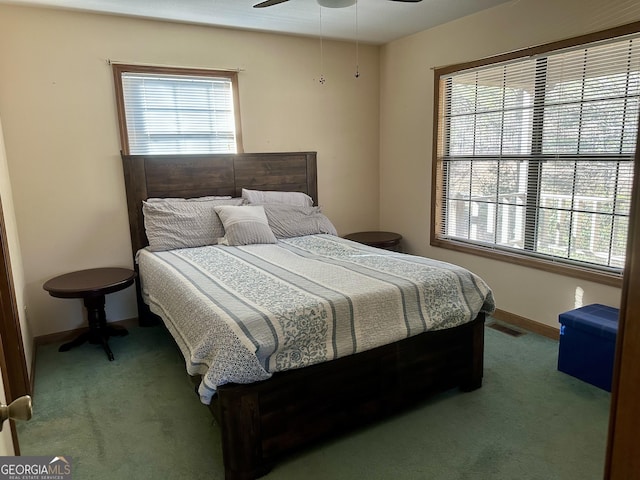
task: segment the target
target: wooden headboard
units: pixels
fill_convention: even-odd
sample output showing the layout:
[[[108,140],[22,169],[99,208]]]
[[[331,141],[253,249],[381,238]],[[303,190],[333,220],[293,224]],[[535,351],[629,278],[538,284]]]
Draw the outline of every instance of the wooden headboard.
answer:
[[[159,197],[182,197],[187,198],[211,195],[228,195],[239,197],[243,188],[262,190],[291,191],[301,191],[312,197],[317,205],[317,175],[316,152],[287,152],[283,153],[258,153],[191,155],[122,155],[133,254],[148,244],[145,232],[142,205],[143,200]]]

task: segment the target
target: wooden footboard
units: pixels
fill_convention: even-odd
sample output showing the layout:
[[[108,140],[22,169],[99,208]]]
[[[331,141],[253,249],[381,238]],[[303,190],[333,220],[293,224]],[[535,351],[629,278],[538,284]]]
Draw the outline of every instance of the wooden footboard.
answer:
[[[436,393],[456,387],[468,392],[482,385],[484,338],[484,314],[480,314],[473,322],[451,329],[426,333],[392,344],[333,361],[301,369],[278,373],[268,380],[248,385],[227,385],[220,387],[210,407],[221,427],[226,480],[247,480],[263,476],[282,457],[308,444],[395,413]]]

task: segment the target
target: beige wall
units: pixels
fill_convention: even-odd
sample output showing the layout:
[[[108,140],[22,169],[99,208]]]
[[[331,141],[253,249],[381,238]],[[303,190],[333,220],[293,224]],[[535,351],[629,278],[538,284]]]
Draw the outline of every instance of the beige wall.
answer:
[[[381,79],[380,218],[380,228],[401,232],[405,236],[407,249],[414,253],[460,264],[480,274],[494,289],[500,309],[540,322],[557,327],[557,314],[577,306],[576,296],[584,303],[603,303],[618,307],[620,298],[619,289],[497,261],[430,247],[429,236],[434,88],[433,68],[481,58],[608,28],[640,19],[640,0],[516,0],[502,5],[388,44],[381,50]]]
[[[26,284],[22,260],[22,256],[17,229],[12,187],[10,182],[3,134],[2,124],[0,120],[0,197],[2,204],[2,212],[8,244],[10,266],[12,275],[17,307],[25,353],[27,368],[30,376],[33,356],[31,330],[27,319],[26,298],[25,290]]]
[[[360,79],[354,79],[354,44],[324,41],[324,86],[319,83],[320,64],[318,40],[90,14],[2,5],[0,11],[0,111],[4,124],[5,143],[23,259],[30,322],[35,336],[83,326],[81,301],[50,298],[41,286],[50,277],[73,270],[101,266],[128,266],[132,265],[111,71],[106,59],[126,62],[216,68],[238,68],[244,147],[246,152],[311,150],[318,152],[320,203],[341,234],[377,226],[379,215],[378,164],[379,142],[379,47],[360,45]],[[112,321],[136,316],[133,288],[107,297],[107,317]]]
[[[0,106],[24,272],[20,302],[25,304],[34,336],[83,326],[80,301],[50,298],[41,288],[44,280],[74,269],[111,265],[131,266],[131,260],[111,71],[105,60],[199,67],[240,69],[240,97],[245,151],[318,150],[320,202],[341,233],[379,227],[403,233],[408,251],[458,263],[480,274],[493,286],[501,309],[556,327],[558,313],[575,307],[577,295],[583,303],[619,304],[619,289],[431,247],[428,243],[429,228],[433,90],[433,68],[582,34],[640,19],[640,1],[628,0],[518,0],[397,41],[381,48],[360,45],[360,79],[353,78],[353,44],[324,41],[324,85],[319,84],[320,65],[318,40],[302,38],[8,5],[0,5]],[[109,295],[106,312],[111,321],[135,316],[134,289]]]

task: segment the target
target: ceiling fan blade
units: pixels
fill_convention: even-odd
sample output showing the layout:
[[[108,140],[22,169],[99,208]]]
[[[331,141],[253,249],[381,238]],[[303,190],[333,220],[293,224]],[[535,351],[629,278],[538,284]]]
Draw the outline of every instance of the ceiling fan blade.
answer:
[[[267,0],[253,6],[253,8],[262,8],[272,6],[289,1],[290,0]]]

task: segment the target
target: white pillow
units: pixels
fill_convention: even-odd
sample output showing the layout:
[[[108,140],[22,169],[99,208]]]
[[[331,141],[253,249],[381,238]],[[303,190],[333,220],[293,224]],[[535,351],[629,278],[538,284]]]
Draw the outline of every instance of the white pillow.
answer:
[[[224,225],[225,233],[224,237],[219,240],[218,244],[229,245],[245,245],[263,243],[277,243],[276,237],[269,226],[263,206],[257,205],[255,206],[217,206],[213,208]]]
[[[273,204],[275,203],[302,206],[313,206],[313,199],[307,194],[300,192],[268,191],[252,190],[242,188],[242,197],[248,204]]]

